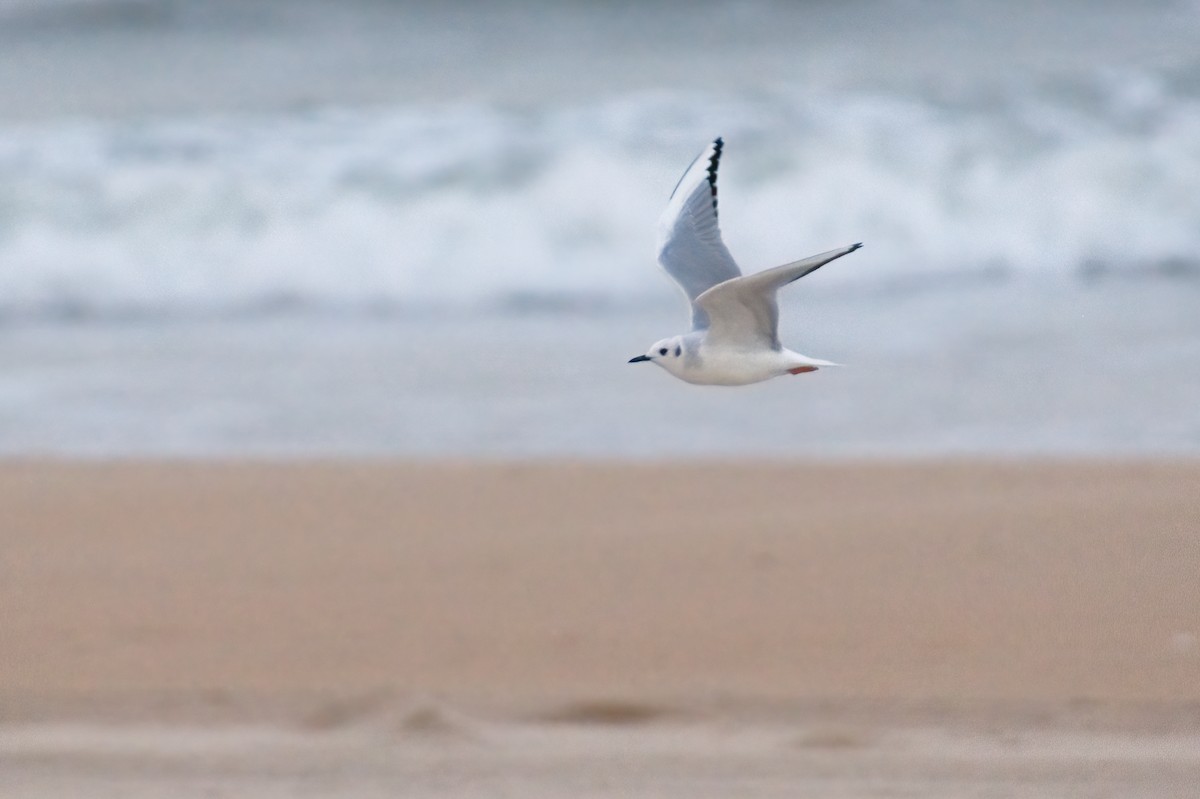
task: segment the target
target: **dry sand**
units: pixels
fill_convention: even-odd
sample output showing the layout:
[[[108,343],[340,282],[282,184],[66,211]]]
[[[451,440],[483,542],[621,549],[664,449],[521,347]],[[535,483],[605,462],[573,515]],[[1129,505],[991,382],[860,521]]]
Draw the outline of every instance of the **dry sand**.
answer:
[[[0,465],[0,796],[889,796],[1196,796],[1200,785],[1200,463],[395,464],[11,463]]]

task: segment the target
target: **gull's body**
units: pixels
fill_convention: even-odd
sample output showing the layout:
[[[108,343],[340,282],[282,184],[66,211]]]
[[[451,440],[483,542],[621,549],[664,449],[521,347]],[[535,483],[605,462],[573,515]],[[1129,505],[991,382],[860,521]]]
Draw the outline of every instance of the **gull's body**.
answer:
[[[790,373],[797,374],[836,364],[796,353],[782,346],[777,336],[778,310],[775,294],[779,288],[862,246],[855,244],[744,277],[721,239],[718,225],[716,175],[724,144],[719,137],[691,164],[678,183],[658,224],[658,261],[683,290],[692,306],[692,331],[656,343],[644,354],[629,362],[651,361],[688,383],[719,385],[746,385]]]

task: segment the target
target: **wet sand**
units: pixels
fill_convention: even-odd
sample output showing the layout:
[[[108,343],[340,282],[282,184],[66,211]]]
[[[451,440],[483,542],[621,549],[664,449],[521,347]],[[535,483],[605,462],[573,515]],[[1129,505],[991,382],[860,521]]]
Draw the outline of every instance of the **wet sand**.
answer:
[[[1200,463],[971,462],[618,464],[382,463],[8,463],[0,466],[0,608],[0,785],[5,796],[176,796],[395,795],[922,796],[1191,796],[1200,771]]]

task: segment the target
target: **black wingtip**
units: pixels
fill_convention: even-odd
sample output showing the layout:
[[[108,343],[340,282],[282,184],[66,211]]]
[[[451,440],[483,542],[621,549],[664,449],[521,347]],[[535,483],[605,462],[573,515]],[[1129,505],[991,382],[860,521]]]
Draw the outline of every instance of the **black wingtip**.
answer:
[[[858,242],[850,246],[848,252],[852,252],[858,250],[863,246],[862,242]]]
[[[708,178],[714,212],[717,210],[717,172],[724,145],[723,138],[719,136],[713,140],[714,151],[709,161]]]

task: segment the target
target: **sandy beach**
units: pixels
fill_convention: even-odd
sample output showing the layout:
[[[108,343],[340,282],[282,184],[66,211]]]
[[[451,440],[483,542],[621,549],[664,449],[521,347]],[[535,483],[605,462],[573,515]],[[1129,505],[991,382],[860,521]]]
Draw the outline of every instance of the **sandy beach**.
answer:
[[[114,463],[10,462],[0,467],[2,575],[0,582],[0,774],[6,796],[492,796],[496,795],[823,796],[1191,796],[1200,775],[1200,464],[975,462],[622,464],[381,463]]]

